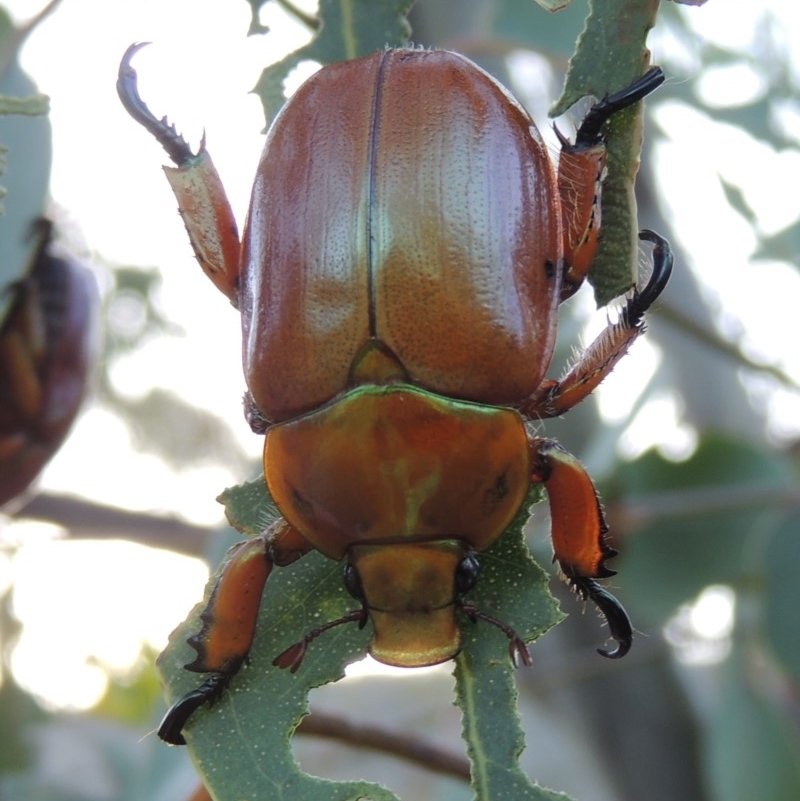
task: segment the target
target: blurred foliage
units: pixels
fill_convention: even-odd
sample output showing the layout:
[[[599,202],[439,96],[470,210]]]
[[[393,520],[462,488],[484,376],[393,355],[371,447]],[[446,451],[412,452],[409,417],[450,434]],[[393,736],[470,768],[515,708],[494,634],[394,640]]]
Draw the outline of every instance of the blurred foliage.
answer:
[[[800,521],[796,443],[770,435],[770,402],[754,403],[753,386],[768,400],[779,390],[797,392],[796,377],[780,374],[781,352],[760,373],[744,338],[731,338],[717,322],[723,315],[702,281],[703,271],[682,248],[652,171],[654,146],[671,134],[653,123],[646,125],[645,153],[637,187],[640,222],[670,237],[677,252],[675,277],[665,299],[651,316],[647,339],[659,346],[660,366],[633,406],[632,418],[659,398],[670,397],[695,441],[690,453],[678,459],[654,448],[630,461],[621,460],[617,447],[631,419],[608,424],[589,401],[546,430],[586,461],[599,481],[622,555],[616,561],[616,588],[641,632],[629,657],[611,666],[591,654],[597,638],[597,617],[574,615],[535,644],[533,669],[517,673],[530,747],[523,756],[525,772],[581,798],[597,801],[753,801],[793,801],[800,796],[800,651],[797,618],[800,559]],[[797,153],[798,71],[778,14],[765,3],[746,50],[701,36],[692,16],[704,11],[663,2],[651,38],[658,62],[673,79],[648,102],[648,110],[674,103],[747,133],[749,143]],[[165,798],[165,787],[186,769],[183,757],[149,737],[140,745],[125,724],[95,718],[76,721],[46,714],[6,676],[0,694],[4,758],[0,798],[85,799],[74,775],[54,782],[47,766],[54,751],[77,742],[94,756],[102,792],[91,797],[112,799]],[[601,4],[578,0],[552,16],[528,0],[419,0],[409,16],[415,42],[456,49],[479,62],[531,102],[555,97],[590,5],[597,14]],[[718,174],[723,200],[758,239],[749,263],[756,292],[758,262],[784,262],[796,267],[800,240],[800,212],[780,231],[766,230],[747,188],[735,175]],[[171,328],[157,311],[155,275],[118,269],[107,304],[136,303],[138,324],[109,336],[108,362]],[[675,625],[706,589],[724,587],[734,600],[733,630],[719,635],[714,659],[700,659],[710,642]],[[130,688],[114,683],[101,709],[121,721],[155,721],[155,688],[143,672]],[[715,100],[712,79],[737,71],[756,77],[760,88],[733,102]],[[509,55],[536,53],[541,87],[521,84],[509,70]],[[419,691],[430,717],[410,718],[412,729],[437,737],[442,698]],[[368,756],[343,753],[327,765],[329,775],[370,773]],[[402,797],[468,798],[466,790],[450,786],[431,794],[435,780],[428,776]],[[165,406],[141,407],[141,428],[150,427],[148,447],[157,447]],[[137,412],[105,376],[105,401],[134,426]],[[578,325],[565,309],[559,359],[566,359]],[[534,549],[546,540],[546,522],[537,508],[530,534]],[[175,434],[193,459],[199,429],[190,426]],[[376,778],[398,787],[390,764],[379,763]],[[380,695],[381,717],[389,718],[392,688]],[[411,3],[394,3],[394,24]],[[252,0],[255,33],[262,1]],[[260,700],[257,709],[268,717],[270,705]],[[707,209],[710,224],[723,210]],[[315,752],[314,774],[325,759]],[[357,696],[346,714],[357,714]]]
[[[37,247],[37,241],[30,236],[33,221],[45,216],[45,202],[50,173],[51,150],[50,127],[47,117],[47,98],[38,93],[32,80],[21,69],[18,62],[18,52],[27,35],[33,30],[41,15],[24,28],[15,28],[9,15],[0,6],[0,175],[2,179],[0,186],[0,291],[0,325],[9,309],[14,296],[5,289],[24,275]]]

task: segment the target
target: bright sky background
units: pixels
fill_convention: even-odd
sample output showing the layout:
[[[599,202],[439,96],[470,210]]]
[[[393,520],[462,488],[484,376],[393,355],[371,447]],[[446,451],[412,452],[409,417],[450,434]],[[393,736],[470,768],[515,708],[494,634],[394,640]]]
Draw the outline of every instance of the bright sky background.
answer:
[[[130,394],[143,393],[153,386],[170,387],[230,420],[240,421],[242,387],[238,316],[199,272],[161,170],[165,154],[122,110],[114,88],[121,53],[134,41],[154,42],[135,57],[142,95],[157,115],[166,114],[192,143],[203,131],[241,222],[262,140],[258,132],[264,121],[259,100],[248,93],[264,65],[296,47],[301,30],[278,12],[263,20],[274,29],[268,36],[244,39],[250,12],[245,0],[65,0],[32,36],[23,53],[22,64],[51,99],[54,137],[53,198],[90,248],[109,262],[164,267],[163,313],[186,331],[185,337],[161,339],[126,361],[115,376]],[[52,542],[52,530],[25,529],[25,545],[11,566],[0,554],[0,583],[12,574],[17,582],[16,609],[26,624],[25,638],[15,657],[15,671],[30,688],[57,705],[89,705],[103,689],[102,672],[87,663],[87,654],[118,670],[132,663],[144,640],[161,648],[169,632],[201,596],[205,567],[164,553],[161,557],[128,544]],[[797,274],[785,265],[758,265],[762,281],[755,289],[746,259],[756,245],[749,230],[728,208],[714,175],[717,168],[741,184],[760,215],[764,231],[777,231],[796,214],[796,203],[776,203],[776,191],[800,185],[800,156],[748,145],[745,158],[738,131],[723,129],[677,105],[663,106],[658,120],[671,134],[662,154],[670,168],[662,171],[662,187],[685,245],[705,267],[708,284],[725,287],[724,305],[744,320],[754,349],[800,378],[800,350],[775,348],[775,319],[797,320]],[[249,477],[209,468],[175,473],[153,457],[133,452],[125,427],[105,412],[90,408],[44,477],[43,488],[82,495],[128,508],[176,513],[203,524],[221,521],[221,508],[212,500],[222,487]],[[760,8],[771,6],[784,20],[786,36],[800,39],[800,7],[795,0],[710,0],[705,8],[689,10],[697,30],[721,43],[746,49]],[[637,345],[640,362],[628,358],[609,383],[606,408],[625,408],[619,388],[653,366],[653,352]],[[734,85],[740,92],[760,89],[746,76],[709,76],[707,90],[718,97]],[[798,425],[800,410],[797,397],[785,392],[778,398],[785,426]],[[243,423],[233,426],[242,446],[257,458],[261,444]],[[20,21],[35,14],[43,4],[26,0],[4,3]],[[711,208],[724,238],[710,237],[704,219]],[[652,39],[655,60],[670,41]],[[59,671],[41,654],[59,654]],[[781,284],[795,290],[774,293]],[[657,428],[664,429],[664,409]],[[790,50],[800,53],[800,40]]]

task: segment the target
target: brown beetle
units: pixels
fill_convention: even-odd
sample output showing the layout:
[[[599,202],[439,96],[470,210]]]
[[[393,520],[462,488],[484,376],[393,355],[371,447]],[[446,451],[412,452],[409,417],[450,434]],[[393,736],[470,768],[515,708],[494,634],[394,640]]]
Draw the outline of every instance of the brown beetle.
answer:
[[[123,57],[118,90],[128,111],[160,140],[178,167],[166,169],[201,267],[241,312],[248,415],[253,430],[266,432],[264,463],[267,486],[284,519],[232,552],[203,614],[203,630],[189,640],[198,656],[187,668],[210,676],[171,707],[158,732],[168,743],[183,743],[182,727],[197,708],[219,696],[248,655],[255,632],[261,590],[274,565],[287,565],[312,549],[345,562],[344,582],[360,607],[316,629],[278,656],[273,664],[297,670],[310,642],[330,627],[351,621],[374,626],[369,653],[389,665],[420,666],[448,660],[462,648],[456,613],[497,624],[509,637],[511,656],[529,662],[526,646],[510,627],[476,608],[465,597],[479,576],[479,553],[492,545],[520,509],[532,482],[543,482],[550,504],[555,557],[575,592],[599,605],[618,647],[602,655],[618,659],[631,647],[631,627],[624,609],[596,580],[610,575],[606,525],[592,481],[578,461],[553,441],[530,433],[528,422],[563,414],[594,390],[642,332],[644,314],[666,285],[673,263],[667,242],[648,230],[639,235],[653,244],[653,276],[559,381],[545,379],[555,345],[558,304],[578,289],[592,264],[600,228],[600,195],[605,165],[604,124],[612,114],[641,100],[664,80],[658,68],[592,107],[572,144],[564,139],[557,171],[531,118],[500,84],[468,60],[451,52],[396,49],[325,67],[305,83],[277,117],[267,136],[241,244],[221,182],[204,147],[195,156],[169,123],[155,119],[138,95],[131,60],[136,44]]]

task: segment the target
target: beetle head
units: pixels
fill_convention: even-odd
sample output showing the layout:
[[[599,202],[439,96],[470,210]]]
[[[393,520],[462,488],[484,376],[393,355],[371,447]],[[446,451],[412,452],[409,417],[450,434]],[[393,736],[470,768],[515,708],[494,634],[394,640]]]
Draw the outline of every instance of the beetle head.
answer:
[[[362,602],[368,611],[374,630],[369,652],[376,660],[393,666],[416,667],[438,664],[454,657],[461,650],[461,636],[456,620],[457,603],[460,595],[472,586],[477,575],[477,561],[471,551],[459,540],[437,540],[433,541],[367,545],[359,544],[350,549],[345,583],[352,595]]]

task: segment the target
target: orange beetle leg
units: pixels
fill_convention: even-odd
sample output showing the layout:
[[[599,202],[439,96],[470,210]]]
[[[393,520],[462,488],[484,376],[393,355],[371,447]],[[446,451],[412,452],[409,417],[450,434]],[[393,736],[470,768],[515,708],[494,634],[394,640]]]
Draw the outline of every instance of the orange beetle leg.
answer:
[[[644,330],[644,314],[665,288],[672,270],[673,258],[668,242],[651,231],[645,230],[639,233],[639,238],[653,243],[653,269],[649,282],[642,291],[635,290],[623,309],[617,322],[609,324],[581,355],[577,362],[557,381],[546,381],[520,408],[523,414],[533,418],[544,418],[557,416],[567,411],[589,395],[602,381],[627,352],[630,346]]]
[[[580,147],[573,145],[556,130],[562,146],[558,167],[558,187],[561,200],[562,235],[565,270],[562,280],[561,301],[573,295],[583,282],[591,266],[597,250],[601,220],[601,193],[606,163],[606,148],[602,143],[589,147]]]
[[[197,652],[197,657],[185,666],[188,670],[211,674],[200,686],[180,698],[167,712],[158,729],[158,735],[165,742],[176,745],[186,744],[181,731],[191,715],[200,707],[218,699],[247,658],[253,642],[263,588],[274,565],[283,566],[290,564],[312,549],[311,544],[281,519],[262,535],[234,546],[213,588],[207,605],[200,616],[203,623],[202,630],[187,641]]]
[[[550,507],[554,555],[573,590],[581,597],[590,599],[596,604],[608,622],[611,636],[618,644],[614,651],[597,649],[601,655],[611,658],[620,658],[626,654],[632,643],[632,629],[627,614],[617,599],[594,580],[615,574],[604,563],[617,552],[606,543],[607,526],[594,485],[580,462],[554,441],[547,439],[530,439],[529,446],[533,470],[533,481],[544,483]]]
[[[193,153],[184,139],[165,118],[157,119],[142,100],[138,92],[136,72],[130,64],[132,57],[145,44],[139,43],[128,48],[120,64],[117,88],[120,99],[129,114],[156,138],[177,166],[163,168],[178,202],[179,209],[196,256],[202,268],[218,289],[237,305],[239,271],[240,241],[236,222],[220,178],[203,141],[197,154]]]
[[[562,286],[561,297],[562,301],[574,294],[586,277],[596,254],[601,226],[601,193],[606,164],[606,150],[602,129],[605,123],[616,113],[635,104],[656,89],[664,80],[664,75],[660,68],[654,67],[628,87],[594,104],[578,130],[575,143],[571,143],[556,130],[562,148],[558,168],[558,188],[561,199],[563,242],[566,266]]]

